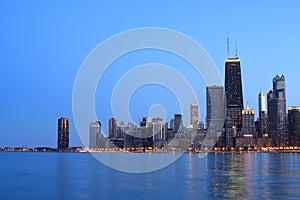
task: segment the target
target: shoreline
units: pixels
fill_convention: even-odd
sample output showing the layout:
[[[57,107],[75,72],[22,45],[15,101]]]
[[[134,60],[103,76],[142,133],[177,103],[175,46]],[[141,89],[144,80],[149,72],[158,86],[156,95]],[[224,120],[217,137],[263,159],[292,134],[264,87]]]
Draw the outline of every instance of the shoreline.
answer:
[[[200,153],[209,154],[219,154],[232,153],[230,154],[243,153],[300,153],[300,149],[295,150],[291,150],[281,149],[282,150],[264,151],[244,150],[227,150],[223,151],[218,150],[218,151],[213,150],[209,151],[172,151],[168,150],[152,151],[129,151],[117,150],[97,151],[90,151],[86,150],[78,151],[0,151],[0,153],[92,153],[90,154],[99,153],[129,153],[144,154],[148,154],[167,153],[174,153],[193,154],[202,154]]]

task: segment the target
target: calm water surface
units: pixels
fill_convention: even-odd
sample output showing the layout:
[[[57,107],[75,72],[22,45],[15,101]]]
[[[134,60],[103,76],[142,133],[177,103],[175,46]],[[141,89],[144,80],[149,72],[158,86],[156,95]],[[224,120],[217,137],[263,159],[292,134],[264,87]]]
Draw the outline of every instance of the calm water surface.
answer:
[[[117,171],[107,167],[100,163],[87,153],[16,153],[0,152],[0,199],[99,199],[221,199],[300,199],[300,154],[290,153],[241,153],[209,154],[204,159],[199,159],[197,154],[184,154],[179,160],[165,168],[155,172],[143,174],[130,174]]]

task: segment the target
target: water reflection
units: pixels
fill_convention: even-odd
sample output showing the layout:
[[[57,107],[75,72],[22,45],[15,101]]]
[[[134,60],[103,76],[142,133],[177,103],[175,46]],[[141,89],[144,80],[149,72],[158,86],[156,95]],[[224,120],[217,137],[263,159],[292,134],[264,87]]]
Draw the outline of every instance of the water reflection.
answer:
[[[211,162],[208,166],[207,172],[209,177],[208,182],[211,186],[212,194],[214,198],[229,198],[231,199],[237,197],[243,197],[243,190],[245,183],[245,178],[243,172],[244,161],[241,156],[242,155],[236,154],[212,154],[213,158],[213,162]]]
[[[102,165],[90,156],[75,154],[58,155],[56,165],[57,169],[56,180],[56,191],[58,199],[76,199],[80,198],[89,199],[114,199],[118,198],[127,199],[277,199],[294,198],[296,199],[300,197],[296,192],[300,185],[300,162],[299,158],[300,154],[280,153],[219,153],[215,154],[211,153],[202,159],[198,158],[197,154],[186,154],[174,163],[163,169],[155,172],[142,174],[133,174],[120,172]]]
[[[68,196],[69,186],[69,181],[68,177],[69,169],[69,158],[68,154],[62,153],[59,155],[60,154],[56,154],[56,159],[57,159],[55,163],[56,165],[56,170],[57,170],[55,178],[56,178],[56,192],[57,192],[56,196],[62,199],[68,199],[69,195]]]
[[[215,198],[226,199],[252,199],[256,198],[271,199],[282,199],[287,197],[292,198],[300,197],[294,192],[299,185],[299,169],[300,171],[298,154],[296,159],[294,154],[271,154],[241,153],[243,154],[235,153],[226,153],[222,154],[209,154],[204,161],[206,165],[204,165],[206,173],[203,174],[203,180],[206,180],[207,187],[203,187],[203,193],[206,194],[209,199]]]
[[[240,153],[209,154],[201,160],[197,154],[185,154],[173,164],[161,170],[152,173],[136,174],[122,173],[105,166],[100,163],[89,154],[59,153],[1,153],[0,158],[1,163],[0,168],[0,199],[91,199],[181,199],[296,199],[300,199],[299,189],[300,185],[300,154],[290,153]]]

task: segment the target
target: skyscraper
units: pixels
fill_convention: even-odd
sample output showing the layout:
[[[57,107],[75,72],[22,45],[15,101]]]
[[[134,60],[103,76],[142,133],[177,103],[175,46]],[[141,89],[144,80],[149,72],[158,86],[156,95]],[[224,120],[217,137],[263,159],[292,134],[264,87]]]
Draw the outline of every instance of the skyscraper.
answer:
[[[229,117],[227,117],[225,121],[225,125],[224,128],[225,134],[224,138],[225,142],[225,146],[226,148],[230,148],[234,147],[234,137],[236,137],[236,130],[233,126],[232,123],[232,119]]]
[[[276,75],[277,76],[273,78],[273,91],[268,92],[268,111],[269,129],[268,127],[269,132],[274,144],[278,147],[280,147],[288,145],[288,137],[287,124],[286,103],[285,78],[284,75],[280,76]]]
[[[208,129],[211,120],[222,119],[224,122],[225,117],[224,98],[224,88],[221,86],[207,86],[206,89],[206,126]],[[214,107],[214,108],[212,107],[213,105]]]
[[[69,122],[68,118],[64,118],[62,116],[59,120],[58,118],[58,138],[57,149],[60,151],[68,150],[69,146]]]
[[[152,118],[151,123],[153,134],[152,134],[154,138],[153,137],[154,141],[161,140],[165,140],[166,138],[166,131],[165,126],[166,128],[165,124],[167,124],[162,120],[164,119],[157,117],[159,118]]]
[[[99,142],[101,141],[97,141],[100,139],[101,133],[101,125],[100,121],[98,121],[90,123],[90,131],[89,144],[89,148],[95,148],[99,147]]]
[[[266,97],[261,91],[258,96],[258,101],[259,113],[264,112],[268,111],[266,109]]]
[[[192,103],[190,106],[190,120],[191,126],[192,124],[194,128],[196,127],[199,121],[199,105],[196,103]]]
[[[182,115],[180,114],[176,114],[174,115],[173,128],[173,132],[176,133],[177,133],[180,127],[181,125],[182,127]]]
[[[226,106],[226,115],[231,118],[233,127],[236,127],[238,133],[241,129],[242,123],[242,111],[244,108],[243,102],[242,81],[241,74],[240,59],[237,57],[233,58],[227,58],[226,62],[225,63],[225,84]]]
[[[109,121],[109,138],[112,139],[117,139],[117,127],[118,129],[117,123],[117,119],[113,118],[110,118]]]
[[[240,136],[245,137],[257,137],[256,134],[255,126],[254,121],[254,110],[248,107],[242,111],[242,132],[241,130],[242,135]]]
[[[140,121],[140,126],[143,127],[148,127],[149,126],[151,122],[151,118],[147,117],[143,117],[141,123]]]
[[[224,147],[225,145],[225,133],[222,134],[222,130],[224,123],[225,118],[224,97],[224,90],[223,86],[207,86],[206,89],[206,123],[207,135],[210,135],[209,136],[207,140],[210,139],[210,143],[215,143],[217,142],[217,147]]]
[[[258,138],[265,137],[268,135],[267,126],[267,114],[266,101],[266,97],[261,91],[258,96],[258,108],[259,112],[258,125]]]
[[[288,123],[289,141],[289,146],[295,146],[300,147],[300,107],[298,107],[290,106],[288,109]]]

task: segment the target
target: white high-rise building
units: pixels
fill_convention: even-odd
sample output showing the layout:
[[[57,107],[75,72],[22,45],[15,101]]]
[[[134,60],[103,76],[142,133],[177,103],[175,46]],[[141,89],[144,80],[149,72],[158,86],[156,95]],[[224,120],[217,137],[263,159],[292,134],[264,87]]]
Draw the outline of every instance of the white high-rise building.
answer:
[[[258,103],[259,113],[263,112],[267,113],[266,97],[266,95],[264,95],[261,91],[258,96]]]
[[[97,148],[99,146],[99,142],[98,140],[100,139],[101,133],[101,123],[98,121],[90,123],[90,131],[89,144],[89,148]]]

